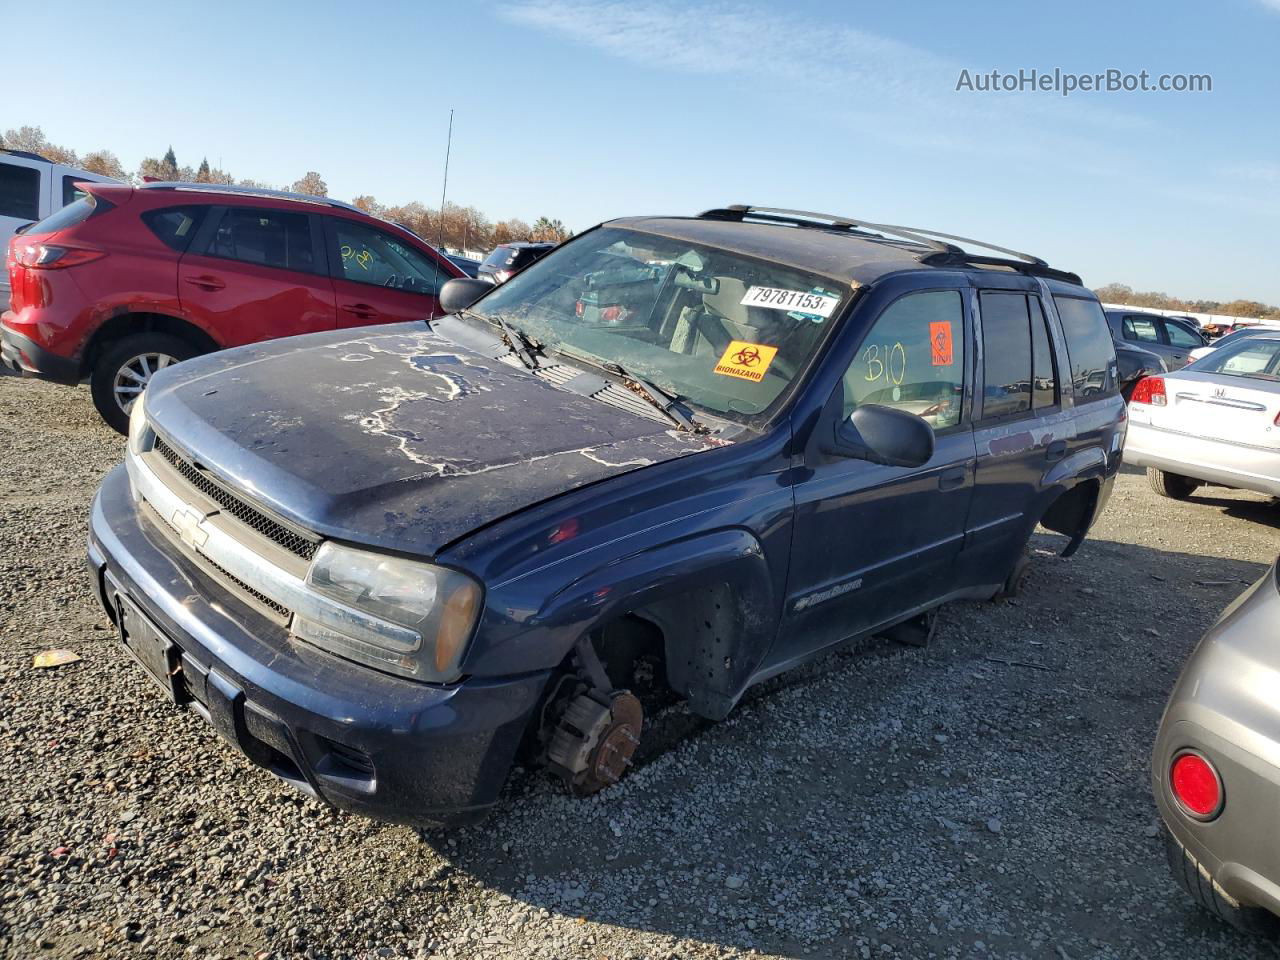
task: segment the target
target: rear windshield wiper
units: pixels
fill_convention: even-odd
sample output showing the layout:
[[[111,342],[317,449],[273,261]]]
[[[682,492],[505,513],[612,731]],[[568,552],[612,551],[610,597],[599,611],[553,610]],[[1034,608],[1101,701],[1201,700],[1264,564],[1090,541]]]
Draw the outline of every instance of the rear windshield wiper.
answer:
[[[686,431],[698,433],[707,432],[707,428],[695,422],[678,395],[668,393],[626,369],[619,363],[568,347],[560,346],[552,349],[557,353],[613,374],[621,378],[626,386],[649,402],[677,426]]]

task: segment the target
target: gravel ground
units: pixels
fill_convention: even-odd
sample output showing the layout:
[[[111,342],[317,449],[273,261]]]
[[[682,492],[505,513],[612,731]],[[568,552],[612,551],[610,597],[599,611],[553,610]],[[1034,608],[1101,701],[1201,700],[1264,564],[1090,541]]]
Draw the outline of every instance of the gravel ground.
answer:
[[[424,833],[333,813],[249,765],[192,715],[167,706],[116,642],[83,582],[82,557],[90,493],[122,452],[122,441],[97,421],[86,392],[0,377],[0,893],[0,954],[25,957],[697,957],[763,955],[834,957],[1274,957],[1273,947],[1241,937],[1198,912],[1167,876],[1147,780],[1147,754],[1165,697],[1193,644],[1226,603],[1276,555],[1280,508],[1254,495],[1216,490],[1186,505],[1158,499],[1135,471],[1123,474],[1107,514],[1075,559],[1056,558],[1059,537],[1038,537],[1027,588],[1016,602],[949,606],[935,643],[925,651],[875,643],[767,684],[718,726],[674,708],[658,720],[658,746],[622,785],[589,801],[572,800],[540,773],[516,773],[500,811],[480,826],[449,834]],[[52,646],[71,648],[82,661],[51,670],[32,669],[32,655]]]

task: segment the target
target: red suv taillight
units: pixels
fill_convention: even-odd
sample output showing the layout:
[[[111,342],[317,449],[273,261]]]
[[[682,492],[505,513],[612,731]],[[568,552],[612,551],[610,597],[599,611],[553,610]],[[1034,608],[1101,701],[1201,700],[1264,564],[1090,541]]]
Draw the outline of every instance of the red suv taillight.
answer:
[[[59,269],[78,265],[96,260],[106,256],[105,251],[84,247],[55,244],[32,243],[19,245],[16,251],[16,261],[18,266],[38,269]]]
[[[1170,787],[1175,798],[1187,814],[1198,820],[1209,820],[1219,815],[1224,805],[1224,796],[1221,781],[1215,768],[1206,758],[1195,752],[1185,751],[1175,757],[1170,770]]]
[[[1167,405],[1167,399],[1164,380],[1161,376],[1144,377],[1137,383],[1133,391],[1130,402],[1162,406]]]

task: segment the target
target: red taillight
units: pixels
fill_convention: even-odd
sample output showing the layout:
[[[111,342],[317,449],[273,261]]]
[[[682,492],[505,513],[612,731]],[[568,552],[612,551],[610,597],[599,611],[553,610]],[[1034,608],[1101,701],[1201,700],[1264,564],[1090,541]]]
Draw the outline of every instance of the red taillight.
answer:
[[[96,260],[106,255],[104,251],[83,247],[49,244],[32,243],[18,246],[16,252],[18,266],[39,269],[59,269],[78,265]]]
[[[1198,819],[1210,819],[1220,814],[1224,801],[1221,782],[1214,767],[1203,757],[1197,753],[1183,752],[1175,758],[1170,770],[1170,784],[1173,795],[1188,814]]]
[[[584,314],[584,310],[585,306],[582,300],[578,299],[575,303],[575,316],[581,318]]]
[[[1167,405],[1167,400],[1164,380],[1161,376],[1144,377],[1137,383],[1133,391],[1130,402],[1163,406]]]

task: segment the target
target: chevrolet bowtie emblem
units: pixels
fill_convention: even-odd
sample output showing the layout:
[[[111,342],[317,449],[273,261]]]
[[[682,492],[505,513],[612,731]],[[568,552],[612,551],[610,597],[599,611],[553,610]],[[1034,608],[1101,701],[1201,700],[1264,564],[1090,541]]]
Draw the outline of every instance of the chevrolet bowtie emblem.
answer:
[[[184,507],[175,511],[171,521],[178,533],[183,543],[193,550],[201,547],[207,542],[208,534],[199,527],[205,518],[203,514],[189,507]]]

